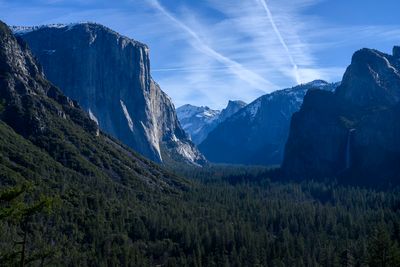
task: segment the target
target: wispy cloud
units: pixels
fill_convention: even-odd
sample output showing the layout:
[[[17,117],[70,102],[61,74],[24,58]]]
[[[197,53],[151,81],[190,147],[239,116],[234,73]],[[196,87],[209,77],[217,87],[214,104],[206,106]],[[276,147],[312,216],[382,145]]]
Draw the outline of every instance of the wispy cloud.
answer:
[[[169,12],[156,0],[152,0],[150,3],[158,10],[178,26],[182,29],[190,36],[193,46],[200,51],[209,56],[213,58],[223,64],[239,78],[248,83],[249,85],[261,88],[268,87],[277,87],[273,83],[265,79],[256,73],[249,70],[239,63],[223,55],[208,45],[200,38],[196,32],[189,27],[183,23]]]
[[[372,39],[365,26],[338,27],[324,23],[319,17],[301,12],[321,0],[290,0],[268,1],[269,5],[265,6],[259,0],[245,1],[234,0],[230,1],[208,0],[208,8],[220,12],[218,20],[208,20],[201,11],[194,9],[190,6],[176,7],[167,13],[180,23],[168,18],[170,22],[180,30],[191,36],[191,44],[193,48],[210,57],[209,52],[199,49],[199,42],[209,47],[261,77],[270,81],[274,85],[259,86],[260,83],[249,83],[240,78],[230,69],[232,65],[228,62],[219,65],[207,60],[198,60],[199,55],[188,48],[180,52],[187,55],[181,62],[173,62],[162,68],[155,69],[155,74],[160,75],[160,82],[166,90],[170,92],[178,105],[189,102],[194,104],[209,105],[216,107],[222,107],[229,98],[240,98],[248,102],[262,94],[281,88],[287,87],[317,79],[323,79],[334,82],[340,80],[352,53],[357,47],[349,50],[349,54],[339,58],[337,53],[343,53],[343,48],[352,43],[359,44],[359,38]],[[385,26],[373,31],[375,36],[393,36],[384,32],[394,30]],[[341,64],[335,61],[335,57],[342,59]],[[274,11],[273,17],[270,10]]]
[[[249,102],[261,95],[272,91],[319,78],[334,82],[340,80],[345,68],[349,63],[353,52],[362,47],[370,47],[389,52],[393,44],[400,43],[399,25],[339,24],[332,15],[315,12],[311,9],[329,1],[321,0],[232,0],[227,1],[215,0],[192,1],[178,0],[163,1],[145,0],[122,0],[118,1],[98,0],[0,0],[0,19],[14,25],[32,25],[61,22],[96,21],[132,38],[148,44],[150,48],[150,57],[153,77],[172,98],[177,106],[187,103],[222,108],[229,99],[240,99]]]
[[[268,18],[274,31],[276,34],[286,53],[290,62],[293,66],[294,75],[297,83],[300,83],[300,77],[298,71],[298,67],[293,58],[290,51],[276,24],[274,20],[271,12],[265,0],[259,0],[259,1],[265,10]]]

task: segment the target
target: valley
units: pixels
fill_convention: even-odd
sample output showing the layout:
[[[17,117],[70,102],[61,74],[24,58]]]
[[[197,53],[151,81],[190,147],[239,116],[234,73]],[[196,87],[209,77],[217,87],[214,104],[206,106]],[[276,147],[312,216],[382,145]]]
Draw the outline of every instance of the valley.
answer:
[[[400,48],[395,46],[391,55],[371,48],[356,51],[340,82],[328,82],[320,79],[264,94],[248,103],[240,100],[227,100],[223,109],[186,104],[176,109],[173,102],[151,75],[149,47],[98,23],[51,24],[40,26],[10,26],[0,21],[0,266],[267,266],[332,267],[343,266],[400,267]]]

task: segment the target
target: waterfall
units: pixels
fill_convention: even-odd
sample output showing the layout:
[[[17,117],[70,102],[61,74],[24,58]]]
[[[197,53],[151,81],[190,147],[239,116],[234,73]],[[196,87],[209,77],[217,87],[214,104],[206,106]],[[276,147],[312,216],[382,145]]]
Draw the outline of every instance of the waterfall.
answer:
[[[345,163],[346,169],[349,169],[351,165],[351,149],[352,143],[351,145],[352,139],[352,137],[355,131],[355,129],[350,129],[348,133],[347,140],[346,148]]]

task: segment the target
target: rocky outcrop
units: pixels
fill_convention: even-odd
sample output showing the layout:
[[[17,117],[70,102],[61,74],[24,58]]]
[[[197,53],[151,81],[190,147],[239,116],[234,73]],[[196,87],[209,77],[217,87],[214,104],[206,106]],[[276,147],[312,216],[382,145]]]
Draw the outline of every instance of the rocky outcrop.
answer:
[[[179,119],[184,130],[188,133],[192,140],[195,144],[199,144],[207,137],[208,133],[212,131],[217,125],[221,123],[234,114],[246,105],[246,103],[242,101],[238,100],[234,101],[230,100],[226,108],[221,111],[219,110],[213,110],[206,106],[199,107],[188,104],[182,106],[177,109],[177,115]]]
[[[218,118],[218,123],[222,123],[223,122],[227,119],[235,114],[240,110],[247,105],[245,102],[238,100],[229,100],[228,103],[227,107],[221,111],[221,113]]]
[[[198,147],[206,157],[212,162],[241,164],[266,165],[270,165],[281,164],[283,153],[289,130],[290,120],[292,114],[300,109],[304,96],[308,90],[319,88],[323,90],[332,91],[336,88],[338,84],[330,84],[324,81],[318,80],[306,84],[287,89],[277,91],[263,96],[257,99],[216,127]]]
[[[362,49],[354,54],[351,64],[344,75],[342,83],[334,93],[316,90],[308,93],[299,112],[294,114],[292,119],[289,138],[287,143],[283,168],[284,173],[292,179],[302,179],[306,178],[321,179],[334,177],[348,181],[354,181],[366,183],[389,182],[399,182],[398,178],[400,174],[400,78],[400,59],[396,47],[392,55],[388,55],[378,51],[369,49]]]
[[[398,68],[399,64],[399,58],[387,55],[376,50],[368,49],[361,49],[353,55],[351,64],[348,68],[344,75],[342,85],[338,90],[337,95],[341,98],[358,107],[384,106],[396,104],[400,99],[400,84]],[[396,47],[394,51],[396,55]]]
[[[62,92],[44,78],[43,70],[38,65],[34,57],[25,42],[14,37],[8,26],[1,22],[0,23],[0,87],[1,119],[13,127],[14,130],[25,137],[29,136],[34,137],[38,135],[44,134],[50,130],[51,123],[48,120],[48,113],[54,114],[61,118],[66,119],[68,118],[94,135],[98,135],[99,131],[97,125],[80,109],[78,104],[62,94]],[[53,100],[56,104],[52,104]]]
[[[115,190],[119,192],[133,188],[146,193],[155,190],[159,192],[172,192],[185,187],[186,182],[168,173],[151,161],[146,159],[107,135],[100,131],[97,125],[79,105],[64,95],[61,91],[45,78],[41,68],[23,40],[15,37],[7,26],[0,20],[0,138],[1,142],[0,157],[0,185],[16,184],[22,184],[29,181],[33,184],[50,188],[48,193],[59,192],[61,196],[71,185],[83,190],[78,194],[87,195],[87,189],[92,190],[93,184],[96,189]],[[80,213],[83,210],[78,207]]]
[[[151,78],[150,71],[149,48],[145,45],[123,36],[101,25],[92,23],[75,24],[65,25],[60,24],[37,27],[15,27],[14,32],[26,41],[42,65],[47,78],[56,85],[61,88],[66,95],[78,101],[91,117],[103,130],[150,159],[159,162],[163,162],[163,156],[195,164],[201,164],[205,162],[204,158],[187,137],[180,125],[175,113],[174,106],[169,98]]]

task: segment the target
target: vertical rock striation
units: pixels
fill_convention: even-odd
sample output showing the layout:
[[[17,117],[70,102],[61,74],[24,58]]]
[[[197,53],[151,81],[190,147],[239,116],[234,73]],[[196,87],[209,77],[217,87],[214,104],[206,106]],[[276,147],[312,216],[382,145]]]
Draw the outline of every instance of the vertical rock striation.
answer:
[[[100,128],[148,158],[158,162],[163,162],[163,157],[170,157],[176,160],[188,162],[195,164],[201,164],[205,162],[204,158],[187,137],[180,125],[176,116],[174,106],[169,98],[151,78],[150,71],[149,50],[146,45],[123,36],[101,25],[92,23],[82,23],[66,25],[61,24],[35,27],[14,27],[15,34],[21,36],[28,44],[42,65],[47,78],[63,90],[66,95],[78,101]]]

